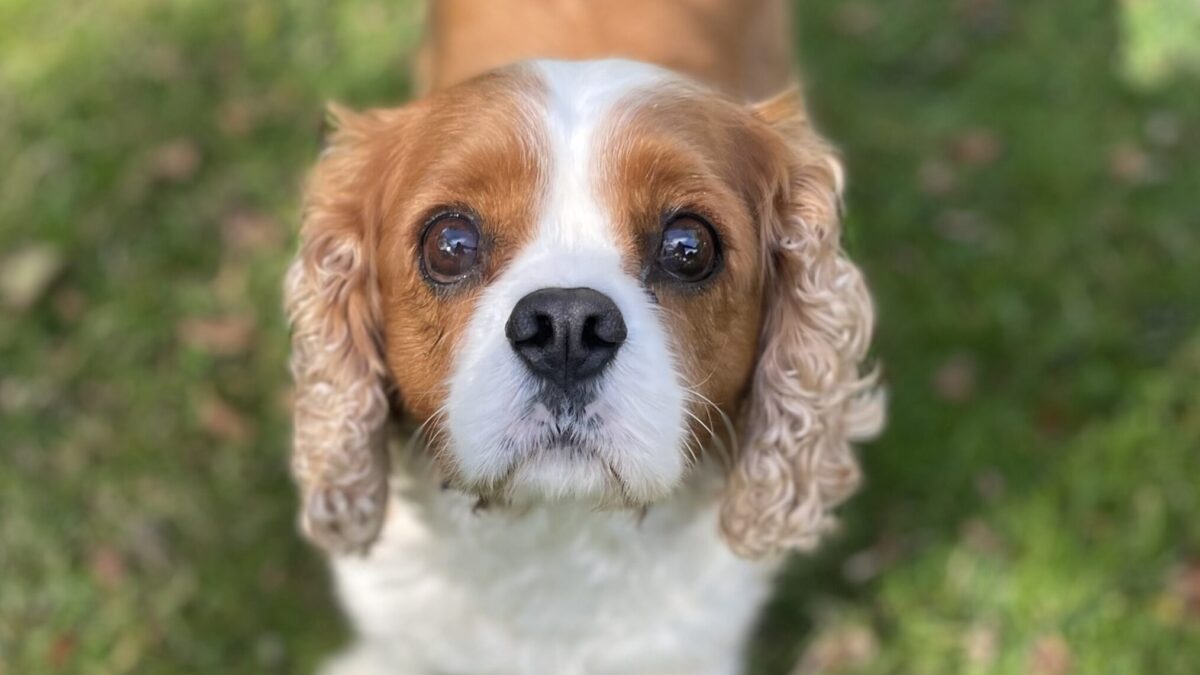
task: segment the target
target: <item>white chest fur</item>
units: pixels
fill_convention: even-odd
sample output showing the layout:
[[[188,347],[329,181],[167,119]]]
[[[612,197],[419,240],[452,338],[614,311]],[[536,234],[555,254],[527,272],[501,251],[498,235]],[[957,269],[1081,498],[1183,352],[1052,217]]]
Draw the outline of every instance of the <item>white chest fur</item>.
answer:
[[[740,672],[743,645],[768,590],[776,563],[751,563],[734,557],[717,535],[717,494],[713,485],[692,485],[640,517],[629,512],[598,512],[582,504],[544,505],[518,513],[503,509],[474,512],[471,497],[438,489],[432,480],[397,476],[385,529],[368,556],[335,558],[333,566],[342,602],[361,639],[357,647],[327,667],[328,673],[415,673],[513,675],[632,674],[731,674]]]

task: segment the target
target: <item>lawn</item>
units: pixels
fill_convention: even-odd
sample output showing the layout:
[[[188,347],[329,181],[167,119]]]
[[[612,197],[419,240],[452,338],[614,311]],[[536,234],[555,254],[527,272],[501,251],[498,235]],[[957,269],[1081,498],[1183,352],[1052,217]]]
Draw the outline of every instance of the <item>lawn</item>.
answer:
[[[861,449],[868,484],[844,510],[844,529],[820,554],[794,560],[753,644],[752,673],[782,675],[799,659],[804,673],[1196,673],[1200,671],[1200,49],[1200,8],[1186,1],[812,0],[802,3],[797,34],[817,118],[845,150],[850,173],[848,240],[868,271],[881,311],[876,353],[890,388],[890,425],[882,439]],[[378,106],[404,100],[419,17],[411,2],[0,0],[0,675],[52,673],[303,673],[345,638],[319,557],[293,534],[294,495],[286,470],[288,390],[279,278],[294,242],[300,181],[315,156],[323,100]]]

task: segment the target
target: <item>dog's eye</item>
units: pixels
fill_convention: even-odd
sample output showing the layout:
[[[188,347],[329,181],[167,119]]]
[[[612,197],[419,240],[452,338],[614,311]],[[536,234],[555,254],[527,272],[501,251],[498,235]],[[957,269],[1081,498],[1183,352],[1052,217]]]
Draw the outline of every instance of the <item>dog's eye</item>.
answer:
[[[469,217],[459,214],[445,214],[436,218],[426,229],[421,247],[425,270],[430,278],[437,283],[448,284],[459,280],[473,270],[479,261],[479,251],[480,237],[479,229]]]
[[[710,225],[698,216],[688,214],[678,216],[668,222],[664,228],[658,256],[658,264],[671,278],[690,283],[696,283],[709,277],[714,270],[717,258],[717,249],[716,238]]]

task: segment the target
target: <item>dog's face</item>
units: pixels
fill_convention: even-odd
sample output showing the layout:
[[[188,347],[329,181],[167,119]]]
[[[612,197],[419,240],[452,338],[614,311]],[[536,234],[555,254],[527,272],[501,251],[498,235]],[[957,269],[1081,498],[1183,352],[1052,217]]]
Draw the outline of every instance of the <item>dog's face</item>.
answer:
[[[289,279],[289,299],[296,331],[297,425],[296,469],[308,497],[306,525],[316,539],[332,545],[361,545],[375,533],[386,467],[376,442],[388,389],[404,414],[421,423],[444,476],[456,487],[499,503],[579,498],[614,506],[643,506],[670,493],[702,453],[734,441],[714,436],[737,418],[744,432],[723,525],[735,547],[748,554],[807,542],[824,525],[827,509],[851,491],[857,472],[845,440],[876,422],[878,402],[857,370],[869,335],[870,306],[857,271],[839,252],[836,215],[840,169],[792,99],[747,108],[656,68],[622,60],[582,63],[542,62],[510,68],[442,91],[402,109],[340,115],[340,130],[312,180],[301,256]]]
[[[740,107],[681,88],[655,69],[624,64],[549,64],[468,83],[419,103],[390,131],[404,151],[379,179],[397,191],[384,205],[377,247],[386,360],[406,411],[428,424],[445,471],[459,487],[502,501],[578,497],[619,504],[643,505],[671,491],[701,448],[705,425],[721,424],[709,405],[731,410],[749,379],[759,331],[762,300],[761,247],[755,223],[771,197],[765,188],[773,158],[748,113]]]

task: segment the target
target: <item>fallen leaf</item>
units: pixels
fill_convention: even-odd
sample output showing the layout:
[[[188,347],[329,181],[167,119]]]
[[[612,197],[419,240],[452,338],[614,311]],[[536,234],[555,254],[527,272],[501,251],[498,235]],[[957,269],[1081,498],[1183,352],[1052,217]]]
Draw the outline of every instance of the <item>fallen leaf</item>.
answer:
[[[185,319],[177,325],[177,335],[181,342],[190,347],[218,356],[232,356],[245,353],[251,346],[257,334],[256,324],[252,316],[243,314],[236,314],[217,317]]]
[[[918,179],[921,190],[925,193],[934,196],[943,196],[953,191],[958,183],[958,175],[953,166],[943,160],[936,158],[932,158],[923,161],[918,170]]]
[[[1128,184],[1135,184],[1147,182],[1151,175],[1151,165],[1149,156],[1142,147],[1135,143],[1129,142],[1117,143],[1109,150],[1108,165],[1110,174],[1115,180]]]
[[[933,375],[933,387],[938,396],[944,400],[954,403],[962,403],[971,399],[976,392],[977,370],[977,362],[972,355],[965,353],[960,353],[948,357]]]
[[[974,128],[966,131],[957,136],[951,143],[951,153],[956,162],[970,167],[981,167],[991,164],[997,160],[1002,152],[1002,144],[998,135],[993,131],[982,128]]]
[[[99,586],[109,589],[119,586],[126,576],[126,565],[123,557],[119,551],[111,546],[102,544],[94,548],[89,555],[89,567],[92,578]]]
[[[159,571],[168,570],[172,564],[172,552],[167,523],[157,518],[143,515],[130,520],[123,534],[122,543],[132,559],[140,568]]]
[[[1172,572],[1169,587],[1170,594],[1181,601],[1185,612],[1190,618],[1200,620],[1200,558],[1178,567]]]
[[[1006,551],[1005,543],[998,533],[985,521],[977,517],[973,517],[964,522],[961,528],[961,537],[966,548],[975,553],[989,558],[1001,555]]]
[[[75,322],[82,316],[86,307],[86,298],[77,288],[64,288],[53,295],[51,299],[54,311],[60,320],[67,322]]]
[[[233,137],[242,137],[253,131],[261,115],[253,103],[245,99],[235,98],[227,100],[220,105],[217,112],[217,125],[222,132]]]
[[[878,640],[874,632],[869,626],[858,623],[842,623],[824,628],[814,637],[792,675],[812,675],[841,672],[864,667],[874,660],[879,650]]]
[[[0,297],[7,308],[20,311],[28,309],[42,297],[51,284],[63,269],[65,262],[58,249],[48,244],[39,243],[26,246],[5,257],[0,263]]]
[[[1010,14],[1005,2],[1001,0],[958,0],[953,4],[956,12],[967,26],[977,32],[989,35],[999,34],[1007,29],[1011,23]]]
[[[62,670],[67,666],[76,650],[77,644],[77,639],[74,633],[70,632],[64,632],[56,635],[52,640],[50,644],[46,659],[51,668],[55,670]]]
[[[251,211],[235,211],[224,218],[221,223],[221,231],[223,242],[227,248],[237,251],[249,252],[276,249],[282,245],[285,233],[284,227],[278,220],[268,215]]]
[[[216,395],[209,395],[202,400],[199,407],[199,418],[205,430],[215,437],[221,440],[236,443],[245,442],[252,435],[250,426],[240,411]]]
[[[0,412],[13,412],[20,413],[44,407],[51,404],[55,398],[55,389],[52,382],[42,377],[32,379],[0,378]]]
[[[934,225],[939,234],[951,241],[966,245],[976,245],[988,239],[992,227],[985,218],[973,211],[962,209],[951,209],[939,214]]]
[[[288,573],[285,566],[269,562],[264,564],[259,568],[257,577],[258,583],[258,587],[264,592],[273,594],[286,586],[288,579]]]
[[[200,149],[194,141],[184,138],[180,138],[164,143],[153,150],[151,162],[152,172],[155,177],[171,182],[182,182],[192,177],[199,167],[201,160]]]
[[[963,636],[962,646],[965,660],[975,668],[985,670],[990,668],[995,662],[999,649],[999,636],[997,628],[990,624],[976,624],[968,629]]]
[[[839,3],[834,15],[834,25],[845,35],[852,37],[863,37],[874,31],[880,23],[879,11],[873,6],[865,2],[851,0]]]
[[[1005,495],[1007,488],[1006,481],[1003,474],[993,468],[988,468],[976,476],[974,482],[975,488],[978,494],[985,500],[989,502],[996,502]]]
[[[1028,671],[1033,675],[1065,675],[1073,669],[1073,653],[1069,645],[1061,635],[1051,634],[1039,638],[1033,645],[1030,652],[1028,662]]]
[[[1052,400],[1045,400],[1037,403],[1033,416],[1035,428],[1040,432],[1049,436],[1059,436],[1068,429],[1071,421],[1069,411],[1059,402]]]
[[[235,306],[246,297],[250,280],[249,267],[245,260],[233,258],[226,258],[222,263],[210,285],[214,297],[226,306]]]
[[[842,574],[850,583],[861,584],[868,582],[881,574],[901,560],[906,550],[905,541],[897,536],[885,534],[870,547],[850,555],[842,565]]]

